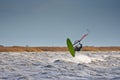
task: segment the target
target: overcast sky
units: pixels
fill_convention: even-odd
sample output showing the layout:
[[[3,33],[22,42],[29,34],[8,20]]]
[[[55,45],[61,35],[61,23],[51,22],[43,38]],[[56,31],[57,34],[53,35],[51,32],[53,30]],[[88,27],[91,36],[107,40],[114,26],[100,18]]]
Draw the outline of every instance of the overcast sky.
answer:
[[[69,37],[72,41],[80,39],[81,36],[87,32],[86,29],[89,29],[90,32],[88,36],[81,42],[84,46],[88,45],[89,46],[120,46],[120,0],[0,0],[0,45],[13,46],[13,45],[26,46],[26,45],[33,46],[66,46],[66,38],[68,38]]]

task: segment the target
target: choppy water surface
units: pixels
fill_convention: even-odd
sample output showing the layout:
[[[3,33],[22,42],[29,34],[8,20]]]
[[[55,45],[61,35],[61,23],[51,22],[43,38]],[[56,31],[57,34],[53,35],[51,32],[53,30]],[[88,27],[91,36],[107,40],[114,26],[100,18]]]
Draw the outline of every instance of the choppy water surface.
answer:
[[[120,52],[78,52],[76,53],[76,57],[73,58],[69,53],[70,52],[38,52],[40,53],[32,52],[25,52],[21,53],[17,52],[1,52],[0,55],[0,80],[120,80]]]

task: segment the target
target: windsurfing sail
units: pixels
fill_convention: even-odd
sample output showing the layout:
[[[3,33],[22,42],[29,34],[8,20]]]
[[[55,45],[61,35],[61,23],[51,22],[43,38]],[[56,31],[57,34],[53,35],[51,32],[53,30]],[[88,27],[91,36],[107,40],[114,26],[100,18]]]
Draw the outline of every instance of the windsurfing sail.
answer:
[[[74,45],[81,42],[87,35],[88,37],[88,33],[84,34],[80,39],[80,40],[75,41],[73,45]]]

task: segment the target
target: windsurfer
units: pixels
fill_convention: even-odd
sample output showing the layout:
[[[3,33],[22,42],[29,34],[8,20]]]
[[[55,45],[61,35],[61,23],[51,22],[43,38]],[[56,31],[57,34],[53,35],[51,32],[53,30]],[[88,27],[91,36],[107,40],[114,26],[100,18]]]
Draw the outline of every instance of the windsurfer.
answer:
[[[80,51],[82,48],[82,44],[80,43],[74,47],[75,52],[76,51]]]

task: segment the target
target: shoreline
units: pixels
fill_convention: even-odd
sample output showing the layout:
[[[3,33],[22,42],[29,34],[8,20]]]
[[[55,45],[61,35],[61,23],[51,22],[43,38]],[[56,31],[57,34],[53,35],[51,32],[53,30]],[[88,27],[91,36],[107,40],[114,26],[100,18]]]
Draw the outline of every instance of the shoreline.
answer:
[[[27,47],[23,46],[0,46],[0,52],[35,52],[48,51],[68,51],[67,47],[61,47],[55,46],[57,47],[47,46],[33,47],[25,46]],[[104,47],[100,47],[88,46],[84,46],[82,49],[82,51],[120,51],[120,46],[116,46]]]

